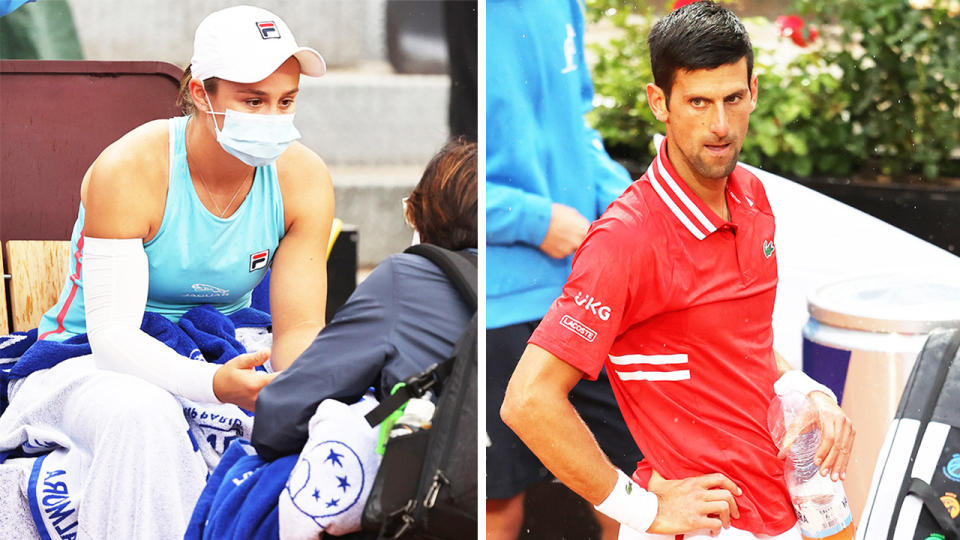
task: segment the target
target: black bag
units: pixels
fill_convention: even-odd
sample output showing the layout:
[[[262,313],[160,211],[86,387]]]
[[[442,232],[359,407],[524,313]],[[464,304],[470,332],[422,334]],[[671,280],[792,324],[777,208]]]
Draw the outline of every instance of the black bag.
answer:
[[[478,538],[477,521],[477,323],[477,264],[475,255],[453,252],[428,244],[419,244],[404,251],[424,256],[439,266],[468,303],[474,314],[455,346],[450,358],[406,380],[406,385],[387,398],[365,417],[372,427],[378,424],[412,397],[419,397],[430,388],[439,396],[431,428],[390,439],[362,516],[363,530],[378,532],[380,538],[415,538],[453,540]]]
[[[930,334],[911,372],[896,415],[888,431],[876,465],[870,491],[860,524],[857,539],[917,540],[938,539],[959,540],[960,518],[960,397],[960,330],[940,329]]]

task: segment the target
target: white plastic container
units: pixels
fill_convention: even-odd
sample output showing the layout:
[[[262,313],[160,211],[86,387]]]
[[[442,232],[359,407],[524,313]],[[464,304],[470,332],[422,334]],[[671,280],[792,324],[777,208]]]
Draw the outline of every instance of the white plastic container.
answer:
[[[842,407],[854,423],[856,438],[844,484],[855,522],[859,520],[868,493],[874,466],[889,424],[895,413],[907,378],[929,332],[938,327],[960,327],[960,276],[925,279],[907,276],[875,276],[841,281],[818,288],[808,299],[809,320],[803,330],[803,370],[833,390],[841,400]]]

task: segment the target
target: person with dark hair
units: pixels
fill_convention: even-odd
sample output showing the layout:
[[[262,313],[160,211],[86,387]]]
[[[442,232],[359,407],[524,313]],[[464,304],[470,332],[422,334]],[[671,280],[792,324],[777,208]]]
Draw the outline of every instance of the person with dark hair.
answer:
[[[438,266],[420,255],[400,253],[388,257],[361,283],[329,323],[294,363],[259,393],[252,442],[260,456],[270,460],[300,452],[308,436],[308,422],[321,400],[334,399],[348,403],[355,402],[372,386],[379,400],[388,395],[395,384],[448,357],[472,314],[463,299]],[[459,139],[449,143],[431,160],[417,186],[405,200],[404,217],[417,233],[421,242],[433,244],[450,250],[477,253],[477,145]]]
[[[656,22],[649,39],[655,82],[647,85],[648,106],[665,126],[667,136],[650,168],[592,226],[574,258],[571,277],[531,339],[510,382],[501,415],[558,478],[620,524],[620,539],[702,538],[717,535],[730,540],[760,538],[800,539],[800,533],[783,478],[783,463],[765,425],[773,395],[797,390],[811,397],[823,437],[815,456],[822,475],[843,479],[855,431],[829,390],[786,364],[773,350],[772,313],[777,281],[773,215],[759,179],[736,163],[758,95],[749,37],[736,15],[711,1],[700,1],[678,9]],[[607,461],[567,399],[568,391],[582,378],[595,378],[605,365],[621,410],[644,457],[630,477]]]

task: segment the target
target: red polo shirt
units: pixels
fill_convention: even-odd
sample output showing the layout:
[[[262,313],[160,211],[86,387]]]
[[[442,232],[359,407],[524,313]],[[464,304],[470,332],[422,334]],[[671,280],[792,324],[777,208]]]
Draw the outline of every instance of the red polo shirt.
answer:
[[[642,486],[647,484],[653,467],[667,480],[721,472],[744,490],[737,501],[741,515],[731,525],[756,534],[780,534],[796,522],[783,477],[783,467],[765,424],[777,372],[773,349],[772,317],[777,281],[773,215],[760,180],[739,165],[728,179],[725,195],[732,221],[724,222],[687,187],[668,160],[665,140],[654,163],[593,225],[573,260],[573,270],[561,294],[529,341],[584,372],[592,380],[605,364],[615,395],[631,433],[645,456],[633,476]]]

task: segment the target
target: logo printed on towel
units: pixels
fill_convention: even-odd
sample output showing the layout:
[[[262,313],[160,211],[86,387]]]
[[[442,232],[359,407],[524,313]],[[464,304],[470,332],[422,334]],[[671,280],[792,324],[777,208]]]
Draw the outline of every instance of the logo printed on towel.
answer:
[[[295,507],[309,517],[324,529],[332,518],[347,511],[357,503],[363,491],[365,481],[363,464],[360,458],[351,447],[340,441],[330,440],[319,443],[307,452],[303,453],[290,475],[285,487]]]
[[[52,454],[47,454],[37,459],[35,463],[31,475],[28,497],[31,510],[40,534],[49,537],[54,537],[63,540],[77,540],[78,519],[77,506],[71,495],[68,485],[69,477],[67,471],[56,467],[48,467],[54,461],[46,459]]]
[[[602,303],[594,297],[578,291],[575,297],[575,303],[579,306],[599,317],[602,321],[607,321],[611,314],[611,308],[607,306],[602,305]]]
[[[22,445],[23,452],[26,454],[36,454],[38,453],[47,452],[60,446],[57,442],[35,438],[33,438],[25,441]]]
[[[576,319],[565,314],[561,319],[560,324],[573,332],[588,342],[593,342],[597,336],[597,332],[588,327]]]
[[[277,28],[273,21],[265,21],[261,22],[256,23],[257,28],[261,35],[262,39],[278,39],[281,37]]]
[[[252,272],[259,270],[266,267],[269,259],[269,250],[263,250],[251,254],[250,259],[249,271]]]
[[[10,334],[5,336],[0,337],[0,349],[2,349],[14,345],[19,342],[25,340],[28,336],[25,334]]]

